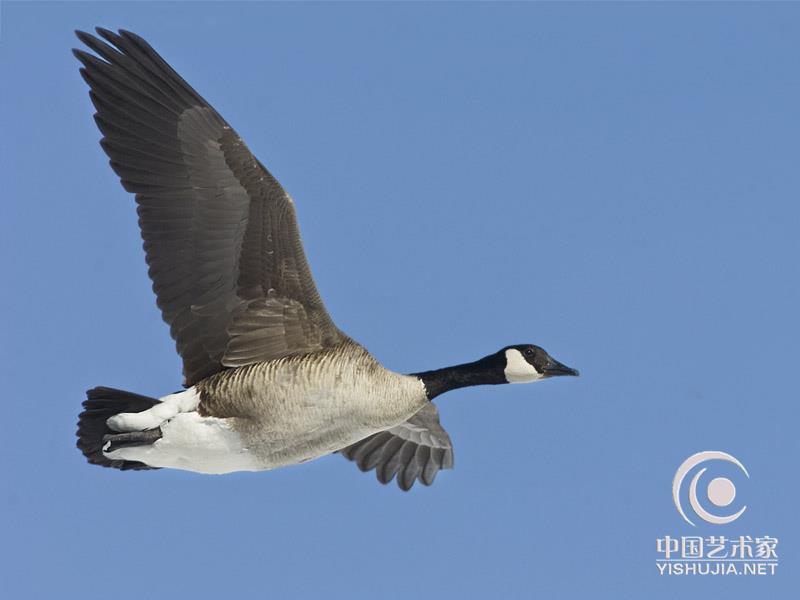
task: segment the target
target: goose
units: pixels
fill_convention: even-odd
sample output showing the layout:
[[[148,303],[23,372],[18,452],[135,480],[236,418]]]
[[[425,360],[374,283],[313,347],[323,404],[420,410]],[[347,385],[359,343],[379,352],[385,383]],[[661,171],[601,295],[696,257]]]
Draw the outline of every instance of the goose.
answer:
[[[170,468],[211,474],[268,470],[308,461],[337,452],[366,472],[374,469],[381,484],[395,479],[403,491],[417,483],[430,486],[440,470],[453,468],[453,448],[432,401],[444,393],[467,386],[533,382],[556,376],[577,376],[578,372],[552,358],[543,348],[532,344],[512,344],[476,361],[407,375],[390,371],[334,324],[315,286],[300,238],[293,200],[230,126],[145,40],[130,31],[96,28],[97,36],[76,30],[77,37],[90,51],[73,49],[96,111],[94,118],[102,136],[100,143],[125,190],[135,195],[143,245],[157,303],[182,360],[184,389],[157,399],[103,386],[89,390],[78,421],[77,445],[89,463],[122,470]]]

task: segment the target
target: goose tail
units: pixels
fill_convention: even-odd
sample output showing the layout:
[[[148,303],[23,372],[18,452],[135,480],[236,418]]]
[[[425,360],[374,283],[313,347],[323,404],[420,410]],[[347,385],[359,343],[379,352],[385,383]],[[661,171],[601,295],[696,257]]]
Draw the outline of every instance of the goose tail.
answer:
[[[136,413],[144,411],[159,403],[160,400],[117,389],[105,387],[96,387],[87,391],[87,398],[83,403],[84,410],[79,415],[77,434],[77,446],[90,463],[122,470],[141,470],[154,468],[137,461],[110,459],[103,454],[103,447],[108,441],[108,436],[114,437],[114,444],[132,444],[151,443],[160,437],[160,432],[134,432],[143,439],[122,440],[126,434],[118,435],[106,425],[107,419],[119,413]]]

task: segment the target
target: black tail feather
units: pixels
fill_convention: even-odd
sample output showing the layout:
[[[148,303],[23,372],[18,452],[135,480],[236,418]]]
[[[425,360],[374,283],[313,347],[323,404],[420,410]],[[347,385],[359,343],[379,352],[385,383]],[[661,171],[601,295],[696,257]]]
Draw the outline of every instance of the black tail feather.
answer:
[[[138,461],[112,460],[104,456],[102,450],[105,435],[117,434],[105,424],[108,418],[122,412],[141,412],[150,408],[159,402],[155,399],[116,389],[105,387],[97,387],[87,391],[87,399],[83,403],[84,410],[79,417],[77,434],[78,438],[77,446],[90,463],[125,470],[141,470],[154,468]]]

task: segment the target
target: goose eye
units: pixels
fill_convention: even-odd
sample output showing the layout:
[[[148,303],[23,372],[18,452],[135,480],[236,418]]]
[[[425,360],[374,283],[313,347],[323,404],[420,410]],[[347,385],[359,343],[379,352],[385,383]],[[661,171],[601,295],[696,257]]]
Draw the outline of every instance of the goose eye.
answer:
[[[524,355],[527,356],[531,356],[533,355],[533,351],[532,348],[526,348],[524,351]]]

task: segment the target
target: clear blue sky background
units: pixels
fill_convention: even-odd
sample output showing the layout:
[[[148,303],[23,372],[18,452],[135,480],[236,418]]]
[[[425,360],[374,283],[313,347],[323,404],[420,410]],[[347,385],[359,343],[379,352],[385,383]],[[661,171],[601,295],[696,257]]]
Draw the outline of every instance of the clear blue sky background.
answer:
[[[2,150],[0,357],[4,401],[0,442],[0,595],[9,598],[127,598],[147,597],[380,598],[586,598],[790,598],[800,586],[797,386],[800,224],[800,4],[412,4],[19,4],[2,3]],[[180,363],[150,291],[132,197],[123,191],[101,151],[87,91],[71,53],[74,28],[126,27],[143,35],[221,112],[296,199],[306,249],[319,287],[337,323],[391,368],[408,372],[475,359],[510,343],[535,341],[584,374],[578,379],[459,391],[440,398],[441,416],[456,446],[456,470],[440,474],[434,486],[404,494],[336,456],[273,472],[215,477],[172,471],[124,473],[89,466],[74,447],[74,425],[84,390],[100,383],[158,396],[180,387]],[[781,564],[775,577],[660,577],[655,566],[655,537],[693,535],[776,535]],[[751,479],[736,479],[745,515],[733,525],[691,527],[681,520],[670,499],[673,472],[688,455],[705,449],[730,451],[749,468]]]

